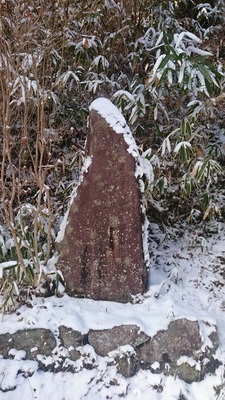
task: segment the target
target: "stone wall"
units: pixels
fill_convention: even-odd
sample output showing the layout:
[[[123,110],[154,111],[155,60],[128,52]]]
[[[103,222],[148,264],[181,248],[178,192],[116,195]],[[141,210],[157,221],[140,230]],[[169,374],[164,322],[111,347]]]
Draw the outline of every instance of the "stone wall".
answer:
[[[108,366],[115,365],[118,372],[125,377],[132,377],[141,369],[147,369],[154,373],[162,373],[176,376],[188,383],[203,380],[207,374],[214,374],[217,368],[222,364],[215,354],[219,344],[219,340],[216,326],[211,326],[211,333],[206,339],[207,347],[202,339],[198,322],[185,319],[178,319],[170,323],[167,330],[159,331],[152,339],[145,333],[140,331],[137,325],[125,325],[117,326],[111,329],[97,330],[90,330],[87,334],[83,334],[69,327],[60,325],[58,335],[45,328],[19,331],[13,334],[6,334],[0,335],[0,354],[3,358],[36,360],[41,370],[54,372],[65,371],[78,372],[82,368],[92,369],[97,367],[103,356]]]

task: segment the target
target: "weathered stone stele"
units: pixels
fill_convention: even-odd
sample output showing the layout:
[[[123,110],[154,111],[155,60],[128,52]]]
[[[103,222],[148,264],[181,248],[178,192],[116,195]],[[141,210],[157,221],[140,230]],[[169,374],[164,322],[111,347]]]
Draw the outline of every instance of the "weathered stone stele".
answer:
[[[67,290],[73,295],[90,297],[94,299],[127,302],[131,300],[131,295],[143,293],[146,287],[147,274],[144,257],[142,232],[143,226],[143,216],[141,212],[139,184],[135,176],[136,166],[137,149],[134,139],[127,126],[125,120],[117,108],[108,99],[96,99],[90,107],[89,128],[85,150],[87,167],[78,186],[67,216],[64,232],[60,232],[57,241],[57,248],[60,254],[57,267],[62,271],[65,281]]]

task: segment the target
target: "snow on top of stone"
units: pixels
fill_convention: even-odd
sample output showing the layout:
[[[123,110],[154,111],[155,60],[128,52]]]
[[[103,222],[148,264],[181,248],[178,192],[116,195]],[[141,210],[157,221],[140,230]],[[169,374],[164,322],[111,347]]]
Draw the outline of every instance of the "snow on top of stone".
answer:
[[[89,111],[93,110],[97,111],[99,115],[104,118],[109,125],[115,132],[119,134],[123,134],[125,142],[128,144],[128,152],[136,158],[140,155],[134,138],[128,126],[124,117],[116,106],[109,100],[105,98],[98,98],[92,102],[89,108]]]
[[[145,175],[150,183],[154,180],[153,171],[152,165],[145,156],[140,155],[137,145],[133,136],[128,126],[124,117],[116,106],[109,100],[105,98],[98,98],[92,102],[89,108],[90,111],[93,110],[97,111],[106,121],[109,125],[115,132],[119,134],[123,134],[124,139],[128,146],[128,153],[132,154],[136,161],[136,169],[135,174],[136,178],[140,177],[141,178]],[[144,191],[143,187],[141,187],[141,191]]]
[[[147,180],[151,183],[154,179],[153,170],[152,165],[146,157],[141,155],[138,149],[137,145],[133,136],[128,126],[124,117],[116,106],[109,100],[105,98],[98,98],[92,102],[89,108],[89,111],[94,110],[98,112],[100,116],[104,118],[109,125],[115,132],[119,134],[123,134],[124,139],[128,146],[128,153],[132,154],[136,161],[136,169],[135,174],[136,178],[146,176]],[[145,190],[141,185],[141,191]]]
[[[97,111],[107,122],[117,133],[126,133],[130,132],[125,119],[117,107],[109,100],[105,98],[98,98],[92,102],[89,109],[90,111],[93,109]]]

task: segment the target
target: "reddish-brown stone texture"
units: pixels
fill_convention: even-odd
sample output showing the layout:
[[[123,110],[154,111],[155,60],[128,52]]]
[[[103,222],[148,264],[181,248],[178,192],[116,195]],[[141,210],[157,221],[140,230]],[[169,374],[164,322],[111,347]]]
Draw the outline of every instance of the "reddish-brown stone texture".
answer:
[[[70,208],[63,240],[57,245],[60,255],[57,267],[62,271],[68,292],[78,296],[87,296],[97,300],[106,300],[124,302],[131,301],[131,295],[143,293],[146,287],[147,274],[144,259],[142,233],[142,217],[140,209],[140,194],[139,185],[135,176],[135,158],[127,151],[128,146],[124,139],[123,134],[116,133],[107,122],[96,110],[92,109],[90,113],[90,126],[86,146],[86,156],[92,157],[92,162],[77,189],[77,194]]]

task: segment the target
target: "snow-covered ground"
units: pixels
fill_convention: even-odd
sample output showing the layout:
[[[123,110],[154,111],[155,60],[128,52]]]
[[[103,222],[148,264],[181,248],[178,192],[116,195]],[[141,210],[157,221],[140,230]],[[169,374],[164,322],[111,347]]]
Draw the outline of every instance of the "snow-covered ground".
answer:
[[[31,307],[23,305],[14,313],[4,315],[0,324],[0,335],[7,332],[12,333],[20,329],[39,328],[49,328],[55,333],[62,324],[84,333],[92,329],[102,329],[124,324],[136,324],[151,337],[159,330],[167,328],[170,322],[176,319],[185,317],[189,319],[209,322],[217,325],[220,339],[220,346],[218,350],[218,358],[223,361],[225,356],[225,224],[216,222],[198,226],[179,226],[164,230],[156,224],[150,224],[149,244],[150,258],[150,289],[144,296],[136,297],[133,304],[124,304],[71,298],[65,294],[60,298],[32,298]],[[70,372],[60,372],[56,373],[39,371],[36,361],[23,360],[18,352],[14,360],[0,359],[0,399],[7,400],[21,399],[25,400],[36,399],[40,400],[51,398],[55,400],[99,400],[112,399],[141,400],[145,399],[158,400],[225,400],[224,373],[224,364],[218,368],[214,376],[209,375],[200,383],[187,384],[178,378],[161,374],[153,374],[149,371],[140,370],[136,376],[126,379],[116,372],[116,366],[106,366],[106,359],[96,355],[97,367],[91,370],[83,369],[74,374]],[[85,354],[94,350],[87,344],[81,349]],[[60,350],[56,348],[53,358],[57,359]]]

